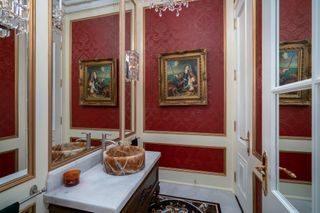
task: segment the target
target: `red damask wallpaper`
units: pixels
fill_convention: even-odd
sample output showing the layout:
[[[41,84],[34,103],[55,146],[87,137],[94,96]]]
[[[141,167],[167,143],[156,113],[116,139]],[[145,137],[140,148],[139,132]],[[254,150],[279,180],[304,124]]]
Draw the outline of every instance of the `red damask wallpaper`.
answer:
[[[256,41],[255,50],[255,84],[255,125],[256,128],[255,133],[255,146],[254,148],[256,152],[260,155],[262,155],[262,0],[256,0],[256,30],[255,37]]]
[[[15,82],[15,39],[14,32],[11,32],[10,37],[0,39],[0,137],[8,137],[16,135],[15,123],[16,119],[15,110],[16,109],[15,102],[15,95],[16,91]]]
[[[103,58],[119,58],[119,15],[115,14],[101,17],[97,17],[89,19],[74,21],[72,23],[72,77],[71,81],[72,99],[71,122],[71,128],[100,128],[119,129],[119,107],[93,106],[79,106],[79,60],[85,60]],[[130,27],[131,13],[126,13],[126,49],[130,49]]]
[[[311,40],[311,31],[312,25],[311,18],[312,20],[311,0],[280,0],[280,41],[308,40]],[[311,137],[311,106],[280,106],[280,136],[292,136]]]
[[[226,172],[226,160],[225,158],[226,154],[226,150],[223,148],[199,147],[183,146],[177,145],[163,144],[159,144],[144,142],[144,148],[149,151],[156,151],[161,152],[160,165],[162,167],[180,169],[199,171],[210,172],[225,174]]]
[[[224,0],[202,0],[200,1],[191,2],[188,8],[181,11],[180,17],[176,17],[175,13],[165,12],[161,18],[154,10],[149,9],[145,9],[145,109],[145,125],[144,129],[147,131],[166,131],[187,132],[206,133],[225,134],[225,102],[224,89],[225,85],[224,74],[224,4]],[[173,106],[159,107],[159,86],[158,81],[159,77],[158,62],[158,56],[161,53],[198,49],[201,48],[206,48],[208,52],[207,59],[208,106],[189,106],[179,107]]]
[[[279,165],[282,167],[286,168],[291,171],[295,173],[297,177],[296,179],[291,178],[283,172],[280,172],[280,179],[284,180],[288,180],[305,181],[311,182],[312,178],[312,157],[311,153],[297,152],[280,152],[280,161]]]

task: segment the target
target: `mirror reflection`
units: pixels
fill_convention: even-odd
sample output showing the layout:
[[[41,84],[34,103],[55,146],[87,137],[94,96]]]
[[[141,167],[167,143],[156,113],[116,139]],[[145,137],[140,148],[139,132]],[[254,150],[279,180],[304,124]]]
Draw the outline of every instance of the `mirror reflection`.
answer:
[[[280,86],[311,78],[311,43],[312,31],[311,33],[312,25],[312,7],[311,9],[312,1],[310,0],[280,0],[279,31],[280,42],[279,51],[279,77],[278,83]],[[287,95],[293,96],[293,94],[289,94]]]
[[[31,164],[28,159],[31,159],[29,155],[32,155],[31,147],[32,141],[32,136],[30,132],[32,129],[32,115],[30,112],[31,97],[32,91],[29,86],[31,80],[29,75],[32,71],[29,70],[30,60],[31,58],[29,50],[29,33],[17,35],[15,30],[11,30],[7,37],[1,37],[0,42],[0,125],[0,191],[8,188],[6,184],[9,182],[27,175],[30,174]]]
[[[119,4],[110,4],[110,1],[81,1],[61,0],[52,2],[53,13],[53,17],[59,13],[54,13],[61,7],[64,13],[64,25],[59,24],[53,25],[52,36],[52,139],[51,156],[52,168],[90,151],[100,148],[102,138],[109,140],[118,140],[120,128],[119,123],[119,67]],[[131,38],[132,18],[133,14],[132,9],[128,8],[126,15],[126,25],[125,29],[126,39],[125,45],[126,49],[130,49],[131,43]],[[132,103],[131,84],[126,93],[128,96],[128,104],[126,108],[128,120],[128,130],[132,129],[131,123]]]
[[[312,126],[311,101],[302,106],[300,101],[292,102],[289,104],[283,101],[284,97],[289,97],[292,93],[280,94],[279,107],[279,178],[280,182],[279,187],[280,191],[300,213],[307,213],[312,212],[312,160],[312,145],[311,132]],[[304,91],[298,91],[294,93],[304,93],[309,97],[311,97],[311,90],[306,90]]]
[[[118,14],[119,8],[115,6],[106,11],[102,9],[104,7],[93,7],[88,10],[89,5],[83,4],[75,4],[70,1],[58,1],[53,8],[62,6],[65,13],[65,25],[63,29],[54,28],[53,33],[58,38],[53,37],[53,71],[52,132],[52,162],[55,163],[90,150],[99,144],[102,133],[108,133],[108,139],[116,139],[119,135],[119,124],[117,60],[119,56],[119,16]],[[55,84],[54,81],[59,82]]]
[[[136,99],[135,95],[136,87],[135,83],[130,75],[129,70],[130,54],[126,50],[126,76],[125,74],[126,79],[125,84],[125,136],[128,137],[133,134],[134,134],[135,130],[135,99]],[[134,16],[135,10],[135,2],[133,1],[129,1],[125,4],[127,17],[130,14],[131,17],[130,20],[126,20],[126,42],[130,39],[130,44],[126,43],[126,49],[127,50],[135,50],[136,45],[135,30],[136,25],[135,24],[135,14]],[[129,37],[128,39],[127,37],[128,35]],[[129,26],[127,25],[130,24]],[[129,34],[128,32],[129,29]]]
[[[9,25],[4,26],[0,24],[0,115],[0,192],[12,187],[27,180],[31,179],[34,171],[33,166],[33,148],[34,144],[33,137],[33,104],[34,84],[32,76],[33,71],[33,29],[31,24],[28,29],[24,27],[32,23],[33,17],[33,1],[30,1],[29,20],[15,30],[13,25]]]

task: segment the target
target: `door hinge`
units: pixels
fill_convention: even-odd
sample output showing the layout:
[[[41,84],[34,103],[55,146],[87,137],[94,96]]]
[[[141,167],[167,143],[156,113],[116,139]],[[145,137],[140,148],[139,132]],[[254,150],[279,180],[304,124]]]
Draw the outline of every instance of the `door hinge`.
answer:
[[[60,43],[60,50],[62,50],[62,43]]]
[[[234,70],[234,81],[238,80],[237,79],[237,73],[235,68]]]
[[[234,181],[236,184],[237,180],[237,176],[235,170],[234,172]]]
[[[238,29],[237,28],[237,20],[238,19],[234,18],[234,30]]]
[[[60,88],[62,88],[63,84],[63,82],[61,78],[60,80]]]
[[[63,119],[61,115],[60,119],[60,123],[62,126],[62,124]]]
[[[236,132],[237,128],[237,124],[235,120],[234,121],[234,132]]]

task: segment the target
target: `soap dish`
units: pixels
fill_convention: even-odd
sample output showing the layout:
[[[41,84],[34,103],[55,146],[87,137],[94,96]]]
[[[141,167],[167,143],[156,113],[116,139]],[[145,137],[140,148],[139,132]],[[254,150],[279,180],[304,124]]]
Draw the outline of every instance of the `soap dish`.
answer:
[[[79,170],[70,170],[66,172],[63,175],[63,182],[66,187],[69,187],[74,186],[78,184],[79,184],[80,180],[80,175],[81,171]]]

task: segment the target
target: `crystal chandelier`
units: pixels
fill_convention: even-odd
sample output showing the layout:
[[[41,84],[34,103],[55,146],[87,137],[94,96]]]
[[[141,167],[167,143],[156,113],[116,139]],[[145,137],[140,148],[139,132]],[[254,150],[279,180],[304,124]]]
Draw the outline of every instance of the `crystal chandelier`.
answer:
[[[150,8],[154,8],[156,12],[159,12],[159,15],[161,18],[164,11],[168,10],[172,12],[176,12],[176,16],[179,16],[183,6],[187,8],[188,8],[189,2],[189,0],[145,0],[150,3]]]
[[[22,33],[27,33],[28,31],[29,19],[29,0],[0,0],[0,38],[10,37],[10,30],[15,30],[18,35]]]
[[[64,12],[62,8],[62,0],[59,0],[59,5],[56,6],[52,13],[52,24],[54,29],[58,29],[62,31],[63,30],[64,22]]]

